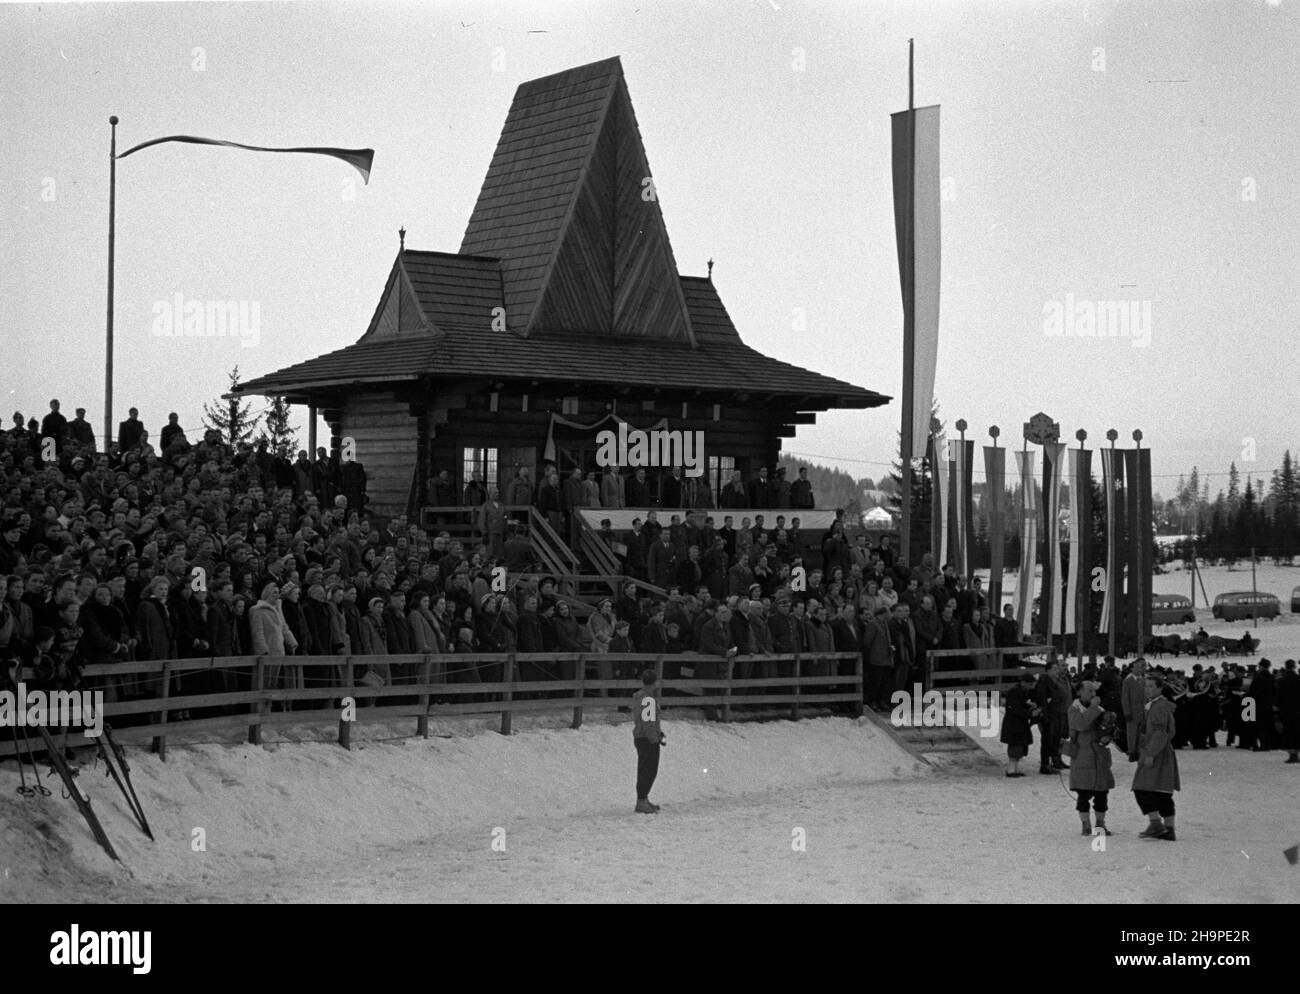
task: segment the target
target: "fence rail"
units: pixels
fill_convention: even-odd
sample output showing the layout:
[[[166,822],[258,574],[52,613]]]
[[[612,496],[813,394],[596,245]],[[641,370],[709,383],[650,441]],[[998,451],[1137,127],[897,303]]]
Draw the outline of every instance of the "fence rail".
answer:
[[[944,689],[957,689],[1004,690],[1009,688],[1022,673],[1032,671],[1029,666],[1007,667],[1004,662],[1008,658],[1043,656],[1043,662],[1034,664],[1040,666],[1048,664],[1056,659],[1057,651],[1053,645],[1026,645],[1017,647],[932,650],[926,652],[922,678],[924,690],[936,689],[935,683],[945,684]],[[961,659],[973,661],[975,667],[956,670],[937,669],[935,663],[947,659]]]
[[[165,760],[167,733],[246,730],[249,743],[261,743],[262,728],[285,724],[338,723],[338,742],[350,749],[352,724],[415,716],[415,734],[427,738],[429,717],[499,713],[501,734],[510,734],[513,714],[572,711],[572,728],[580,727],[585,710],[624,708],[641,681],[609,674],[653,667],[658,672],[662,707],[686,706],[716,709],[721,720],[730,721],[735,709],[762,705],[786,707],[794,720],[806,706],[847,705],[856,717],[862,714],[862,656],[857,653],[810,653],[724,658],[699,654],[481,653],[448,655],[416,654],[381,656],[247,656],[127,662],[86,666],[84,689],[95,690],[126,677],[160,679],[161,696],[105,703],[104,719],[147,716],[149,724],[114,727],[115,739],[130,743],[149,742]],[[241,675],[248,689],[172,695],[172,684],[199,674]],[[371,687],[357,676],[370,667],[420,667],[413,681]],[[176,712],[234,708],[238,712],[177,720]],[[22,737],[16,734],[0,739],[0,758],[18,752]],[[695,675],[664,678],[665,663],[675,672],[688,667]],[[769,671],[778,675],[737,677],[736,672]],[[442,667],[455,667],[456,680],[448,683]],[[288,680],[296,686],[268,686],[271,678]],[[520,666],[530,675],[545,674],[545,678],[523,679]],[[81,735],[76,729],[68,742],[75,746]],[[315,706],[289,711],[294,704]]]

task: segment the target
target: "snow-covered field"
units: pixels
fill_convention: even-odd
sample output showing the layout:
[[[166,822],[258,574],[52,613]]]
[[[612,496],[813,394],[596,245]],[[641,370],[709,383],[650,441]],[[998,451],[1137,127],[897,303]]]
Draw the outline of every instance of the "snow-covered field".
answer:
[[[1284,567],[1261,563],[1256,569],[1256,582],[1258,591],[1276,594],[1281,601],[1281,615],[1274,620],[1222,622],[1214,619],[1205,599],[1208,595],[1210,603],[1221,593],[1252,590],[1250,564],[1231,569],[1221,566],[1202,566],[1196,590],[1196,624],[1155,626],[1155,634],[1179,634],[1189,638],[1201,626],[1211,635],[1238,638],[1247,630],[1262,642],[1259,651],[1251,657],[1231,657],[1232,661],[1250,663],[1267,657],[1277,666],[1287,659],[1300,659],[1300,614],[1290,613],[1291,590],[1300,584],[1300,567]],[[1176,562],[1167,572],[1153,577],[1154,593],[1190,595],[1193,575]],[[1162,666],[1187,671],[1197,662],[1217,665],[1221,660],[1165,656],[1156,661]],[[1004,576],[1004,603],[1013,595],[1017,579],[1013,573]],[[988,583],[986,571],[981,574]]]
[[[1283,766],[1281,753],[1257,754],[1225,749],[1179,753],[1184,779],[1177,844],[1137,840],[1143,821],[1128,791],[1132,768],[1118,754],[1108,850],[1096,853],[1080,834],[1071,799],[1056,775],[1008,780],[997,770],[939,773],[912,759],[870,722],[839,718],[726,725],[676,719],[668,712],[662,770],[653,796],[664,808],[656,817],[632,814],[634,755],[627,723],[590,722],[577,731],[537,718],[506,739],[481,722],[439,726],[430,740],[366,738],[349,752],[313,736],[262,747],[241,744],[173,744],[167,762],[133,748],[133,772],[158,841],[151,845],[134,826],[115,787],[88,764],[80,775],[128,869],[115,867],[96,845],[72,803],[59,797],[27,802],[14,794],[19,774],[11,761],[0,768],[0,901],[599,901],[1272,901],[1300,901],[1300,869],[1287,865],[1281,851],[1300,841],[1300,767]],[[980,743],[1000,759],[1001,748],[993,737]],[[193,851],[198,828],[205,834],[206,852]]]

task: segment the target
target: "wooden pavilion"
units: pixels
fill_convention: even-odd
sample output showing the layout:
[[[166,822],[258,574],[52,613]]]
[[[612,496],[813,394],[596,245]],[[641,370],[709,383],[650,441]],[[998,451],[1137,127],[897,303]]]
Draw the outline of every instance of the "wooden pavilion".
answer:
[[[368,476],[369,510],[382,515],[413,511],[427,503],[425,488],[431,474],[448,469],[459,493],[475,470],[504,491],[519,465],[536,469],[550,457],[563,474],[576,466],[595,470],[596,433],[621,418],[632,426],[704,431],[708,483],[715,495],[733,468],[746,474],[777,462],[782,442],[822,410],[883,406],[889,397],[763,355],[743,343],[709,277],[679,275],[618,57],[526,82],[518,88],[460,247],[455,253],[400,249],[368,328],[350,346],[250,380],[235,392],[282,397],[320,412],[331,428],[334,452],[349,437]]]

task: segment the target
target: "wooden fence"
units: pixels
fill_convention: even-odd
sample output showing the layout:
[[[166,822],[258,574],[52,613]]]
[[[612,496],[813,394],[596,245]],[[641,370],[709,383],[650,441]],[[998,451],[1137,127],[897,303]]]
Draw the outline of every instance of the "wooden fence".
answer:
[[[86,690],[102,689],[110,681],[128,677],[160,682],[159,696],[104,704],[104,713],[120,743],[149,742],[165,760],[167,734],[208,731],[228,733],[246,729],[248,742],[260,744],[264,727],[338,722],[338,743],[350,749],[352,724],[415,717],[415,734],[428,738],[429,717],[499,713],[501,734],[510,734],[513,715],[572,711],[572,728],[580,727],[585,710],[626,708],[640,678],[600,678],[600,671],[637,673],[652,666],[659,675],[661,705],[712,708],[724,722],[732,719],[734,710],[764,706],[784,708],[797,721],[804,706],[847,705],[856,717],[862,714],[862,655],[855,653],[815,653],[724,658],[699,654],[481,653],[444,655],[225,657],[132,662],[87,666],[83,672]],[[173,693],[173,678],[190,679],[229,673],[249,688],[217,693]],[[413,682],[374,687],[360,682],[361,675],[371,666],[418,668]],[[237,713],[177,720],[176,713],[206,709],[238,709]],[[0,743],[0,758],[17,752],[22,740],[15,728]],[[740,678],[735,673],[769,668],[780,675]],[[548,675],[547,679],[520,679],[520,666]],[[118,718],[144,715],[149,724],[123,726]],[[87,743],[75,728],[67,741],[74,748]],[[270,686],[281,679],[300,686]],[[482,668],[497,679],[479,679]],[[294,704],[310,707],[289,711]],[[673,676],[685,669],[691,676]],[[344,711],[345,698],[354,703]]]
[[[1015,647],[941,650],[930,650],[926,653],[922,676],[923,690],[938,689],[950,690],[971,689],[1000,692],[1009,689],[1023,672],[1038,671],[1030,666],[1006,667],[1005,659],[1042,656],[1042,661],[1033,661],[1033,667],[1043,667],[1056,659],[1056,648],[1048,645],[1028,645]],[[972,662],[975,668],[948,670],[940,668],[944,659],[965,660]]]

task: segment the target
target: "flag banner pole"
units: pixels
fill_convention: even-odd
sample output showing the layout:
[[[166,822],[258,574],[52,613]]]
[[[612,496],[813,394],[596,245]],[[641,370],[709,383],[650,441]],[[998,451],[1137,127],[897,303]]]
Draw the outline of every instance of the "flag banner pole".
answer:
[[[1038,496],[1034,468],[1034,453],[1029,450],[1027,444],[1023,450],[1015,454],[1022,487],[1021,541],[1020,560],[1016,597],[1016,614],[1021,639],[1031,635],[1037,549]]]
[[[1067,588],[1065,597],[1063,631],[1067,636],[1077,632],[1079,587],[1081,560],[1080,553],[1081,527],[1079,475],[1080,471],[1080,450],[1070,449],[1068,453],[1068,467],[1070,492],[1068,506],[1069,523],[1068,540],[1068,563],[1066,567]]]
[[[995,444],[984,447],[986,495],[989,511],[990,575],[988,601],[995,618],[1001,617],[1001,607],[1004,541],[1005,487],[1005,449],[997,445],[996,427],[989,429]]]
[[[372,166],[374,149],[346,149],[330,147],[267,147],[244,144],[230,141],[183,135],[174,135],[153,139],[136,145],[115,157],[121,160],[140,150],[165,143],[173,142],[225,147],[251,151],[274,153],[300,153],[324,155],[339,159],[353,166],[360,173],[367,185]]]
[[[110,151],[110,173],[106,319],[106,353],[103,452],[108,453],[113,440],[112,424],[113,388],[114,322],[115,223],[116,129],[119,119],[115,115],[108,118],[111,128]]]
[[[1050,627],[1046,632],[1051,636],[1066,634],[1063,627],[1064,606],[1062,545],[1060,530],[1060,514],[1065,474],[1065,455],[1068,447],[1063,443],[1054,442],[1045,444],[1045,469],[1044,484],[1047,501],[1047,512],[1044,523],[1045,537],[1048,544],[1046,566],[1050,561],[1051,587],[1045,586],[1045,599],[1050,605]]]

